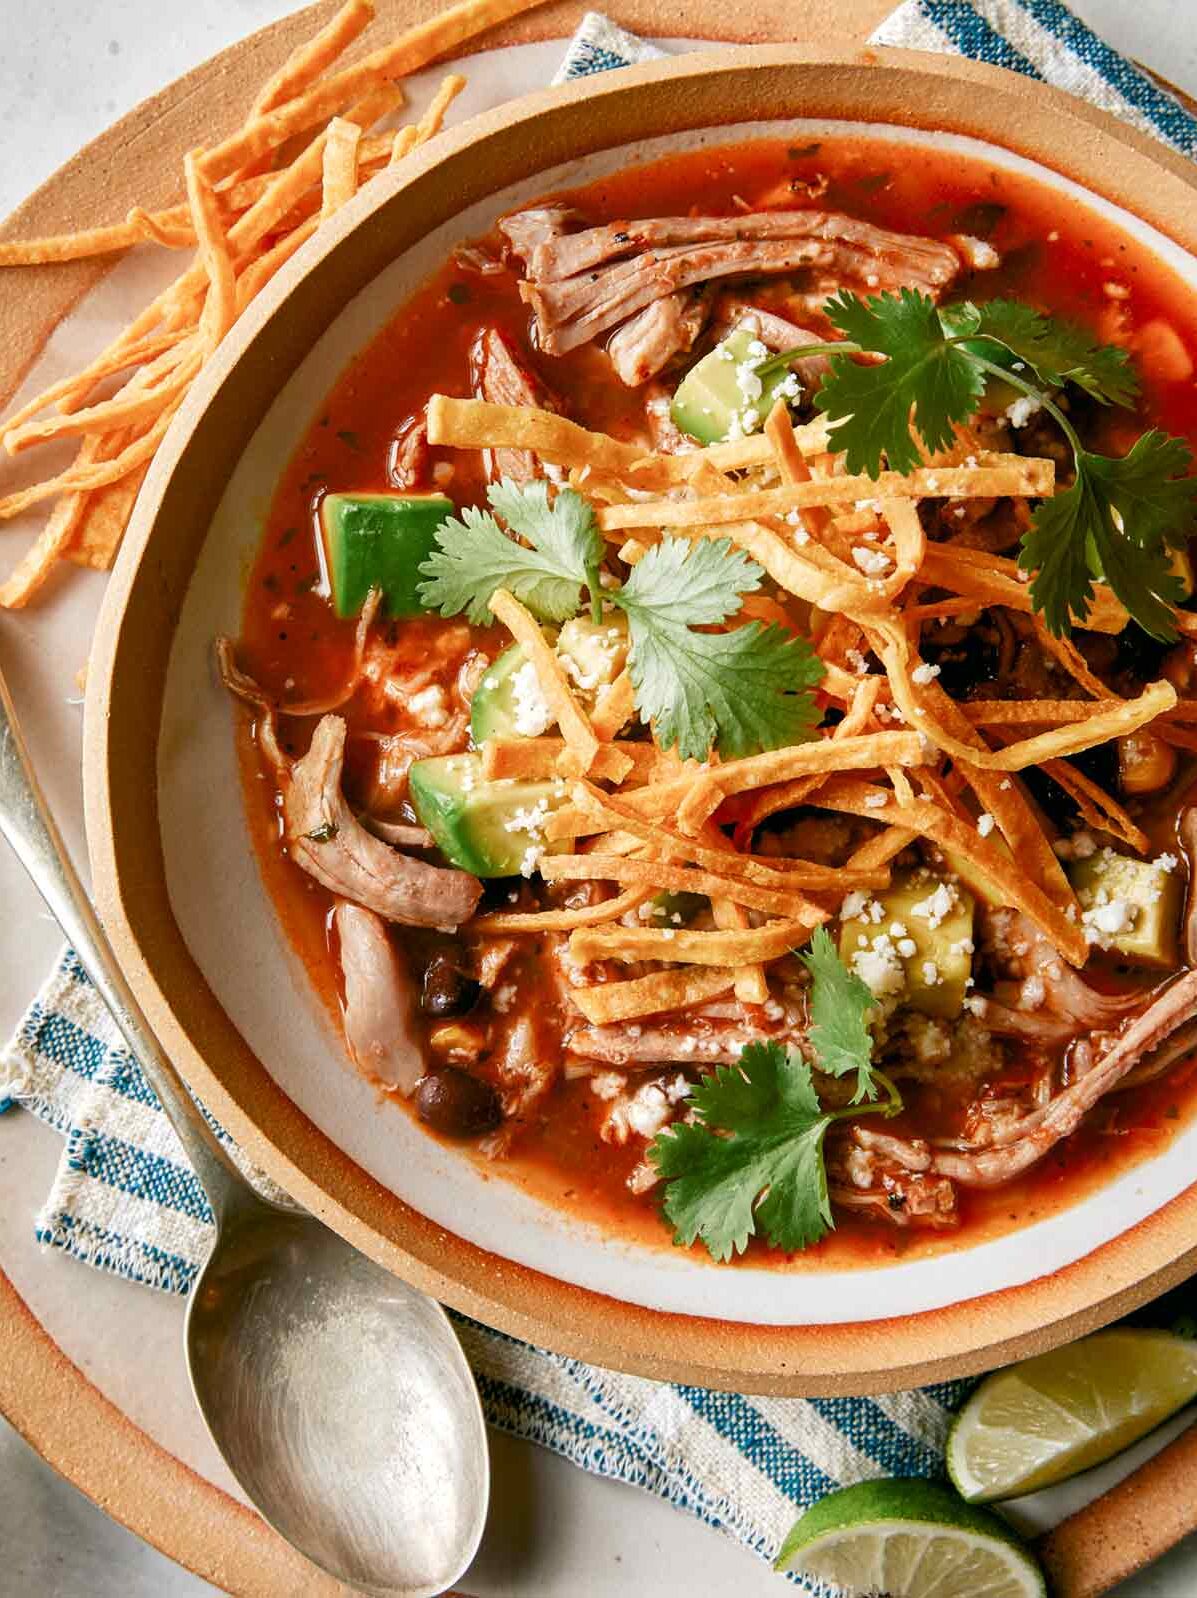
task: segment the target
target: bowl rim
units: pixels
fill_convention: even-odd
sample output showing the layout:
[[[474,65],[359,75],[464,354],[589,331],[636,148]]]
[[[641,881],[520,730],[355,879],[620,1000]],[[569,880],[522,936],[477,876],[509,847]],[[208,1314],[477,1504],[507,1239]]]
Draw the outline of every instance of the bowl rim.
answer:
[[[1197,253],[1197,168],[1170,150],[1081,101],[1000,68],[920,52],[771,45],[674,57],[531,95],[463,123],[362,193],[290,262],[225,340],[182,408],[149,472],[102,606],[92,650],[84,723],[84,800],[95,897],[124,973],[180,1073],[257,1164],[324,1221],[395,1273],[461,1311],[552,1350],[650,1377],[764,1393],[812,1395],[880,1391],[977,1371],[1063,1342],[1114,1318],[1179,1281],[1197,1267],[1197,1185],[1059,1273],[942,1309],[867,1323],[793,1327],[755,1326],[647,1309],[551,1278],[481,1249],[429,1221],[358,1167],[286,1097],[237,1033],[182,940],[169,904],[158,820],[157,749],[166,661],[186,584],[229,467],[307,348],[364,283],[418,236],[525,173],[530,140],[543,171],[571,157],[684,128],[800,115],[921,127],[970,135],[1027,156],[1135,214],[1192,253]]]

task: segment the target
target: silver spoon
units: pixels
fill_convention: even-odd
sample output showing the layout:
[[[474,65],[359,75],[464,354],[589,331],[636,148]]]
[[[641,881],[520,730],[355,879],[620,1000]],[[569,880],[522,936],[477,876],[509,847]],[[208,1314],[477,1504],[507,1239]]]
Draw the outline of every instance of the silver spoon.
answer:
[[[460,1345],[441,1307],[374,1264],[308,1214],[260,1199],[231,1162],[154,1037],[112,954],[36,781],[6,685],[0,675],[0,828],[70,941],[168,1115],[216,1216],[216,1243],[190,1294],[184,1342],[192,1388],[211,1436],[236,1479],[265,1520],[315,1564],[351,1587],[379,1598],[431,1598],[453,1584],[471,1562],[480,1542],[489,1496],[488,1448],[479,1399]]]

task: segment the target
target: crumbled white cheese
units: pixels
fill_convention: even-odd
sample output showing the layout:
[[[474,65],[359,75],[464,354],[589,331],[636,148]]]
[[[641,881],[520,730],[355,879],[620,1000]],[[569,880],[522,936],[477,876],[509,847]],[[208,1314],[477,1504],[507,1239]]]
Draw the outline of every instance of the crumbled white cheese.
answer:
[[[941,668],[937,665],[925,662],[921,662],[911,673],[911,680],[918,685],[927,685],[940,675]]]
[[[921,966],[921,976],[925,985],[931,987],[942,984],[943,979],[935,962],[929,960],[923,962]]]
[[[553,723],[554,719],[551,709],[543,693],[533,661],[525,661],[510,677],[514,710],[513,724],[514,730],[519,736],[538,737],[544,734]]]
[[[1075,833],[1070,837],[1057,840],[1053,845],[1053,849],[1058,858],[1065,860],[1083,860],[1089,858],[1096,853],[1098,846],[1091,834],[1082,830]]]
[[[861,676],[866,675],[868,671],[868,664],[866,658],[860,651],[849,647],[845,652],[845,659],[856,675]]]
[[[852,958],[852,969],[877,998],[883,999],[900,993],[905,985],[905,970],[896,948],[887,934],[880,934],[868,947],[854,951]]]
[[[897,952],[904,959],[911,959],[917,954],[917,946],[916,941],[909,937],[900,937],[896,943]]]
[[[956,889],[951,883],[941,881],[927,898],[911,907],[911,915],[927,921],[931,930],[935,930],[952,911],[958,900]]]
[[[1082,924],[1087,941],[1100,947],[1108,947],[1111,939],[1132,929],[1139,914],[1139,907],[1122,898],[1110,898],[1106,896],[1103,902],[1099,902],[1082,911]]]
[[[865,807],[871,809],[877,809],[884,808],[888,802],[888,797],[884,794],[867,794],[864,800]]]
[[[1156,857],[1152,863],[1156,868],[1165,873],[1170,873],[1176,870],[1180,864],[1178,856],[1170,853],[1164,853]]]
[[[444,726],[448,719],[448,698],[442,686],[433,684],[411,695],[407,702],[407,708],[414,718],[429,729]]]
[[[858,568],[868,576],[876,576],[888,571],[891,564],[890,557],[883,551],[860,545],[852,548],[852,557]]]
[[[1020,987],[1018,1005],[1021,1010],[1036,1010],[1044,1003],[1046,996],[1046,988],[1042,977],[1034,973],[1023,981]]]
[[[987,241],[971,235],[962,234],[956,235],[954,240],[969,266],[976,270],[992,270],[1001,265],[1001,258],[996,249]]]
[[[842,900],[839,911],[839,915],[842,920],[850,920],[861,916],[869,902],[869,895],[862,890],[851,890]]]
[[[996,824],[995,819],[990,813],[982,813],[979,817],[977,823],[977,830],[979,835],[983,838],[988,837],[993,831]]]
[[[1032,417],[1042,410],[1042,402],[1036,395],[1019,395],[1005,410],[1005,417],[1014,428],[1024,428]]]

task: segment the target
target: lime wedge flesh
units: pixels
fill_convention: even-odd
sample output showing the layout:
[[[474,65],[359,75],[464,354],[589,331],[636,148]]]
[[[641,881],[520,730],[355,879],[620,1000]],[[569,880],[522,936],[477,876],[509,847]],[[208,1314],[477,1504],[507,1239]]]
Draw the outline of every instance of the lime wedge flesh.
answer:
[[[1047,1590],[1040,1567],[1009,1528],[992,1513],[967,1506],[943,1484],[916,1479],[867,1481],[828,1495],[796,1521],[775,1563],[779,1570],[796,1572],[846,1594],[886,1594],[890,1598],[1043,1598]]]
[[[1109,1458],[1141,1438],[1197,1396],[1197,1345],[1162,1331],[1127,1328],[1099,1332],[1075,1344],[1033,1358],[987,1377],[954,1421],[947,1448],[948,1473],[961,1494],[971,1504],[1009,1498],[1054,1485]]]

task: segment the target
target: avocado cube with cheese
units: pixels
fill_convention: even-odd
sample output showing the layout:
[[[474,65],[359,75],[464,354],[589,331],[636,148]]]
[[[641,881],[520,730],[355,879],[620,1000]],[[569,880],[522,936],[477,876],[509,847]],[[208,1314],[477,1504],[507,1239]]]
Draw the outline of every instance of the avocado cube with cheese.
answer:
[[[1081,907],[1082,921],[1087,939],[1095,947],[1117,955],[1128,962],[1173,969],[1177,959],[1177,938],[1182,898],[1182,882],[1177,859],[1164,855],[1154,862],[1141,861],[1105,846],[1086,858],[1068,863],[1067,872]]]
[[[895,882],[889,889],[873,894],[851,894],[845,905],[852,913],[841,916],[839,950],[842,961],[863,979],[885,1009],[905,1006],[941,1020],[956,1018],[963,1008],[972,968],[974,899],[964,886],[921,870]]]
[[[419,821],[433,836],[438,847],[452,865],[485,879],[532,874],[542,854],[568,850],[570,843],[545,839],[545,822],[569,794],[565,782],[483,779],[481,759],[477,754],[464,754],[430,757],[414,762],[409,771],[409,793]]]
[[[778,397],[796,397],[799,391],[798,379],[780,366],[758,378],[755,368],[771,358],[749,326],[736,329],[693,366],[677,388],[671,406],[671,418],[677,427],[706,446],[762,427]]]

